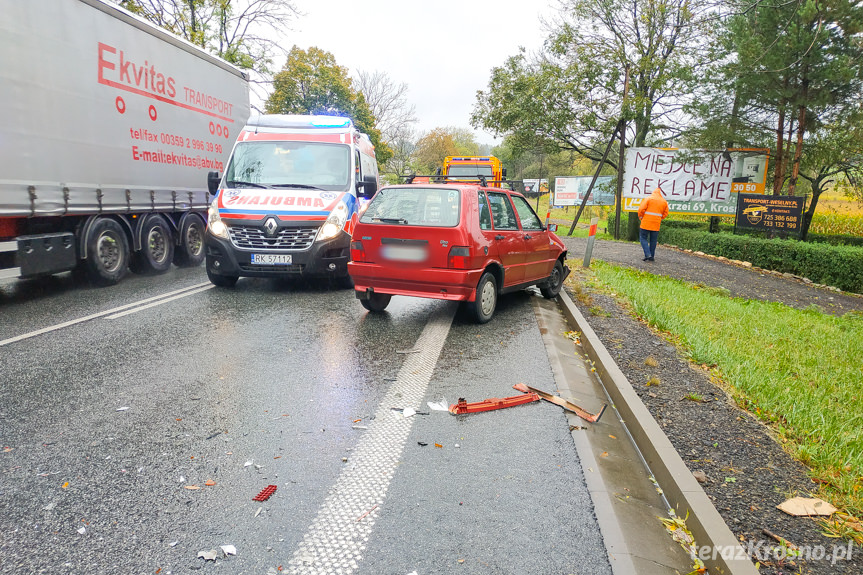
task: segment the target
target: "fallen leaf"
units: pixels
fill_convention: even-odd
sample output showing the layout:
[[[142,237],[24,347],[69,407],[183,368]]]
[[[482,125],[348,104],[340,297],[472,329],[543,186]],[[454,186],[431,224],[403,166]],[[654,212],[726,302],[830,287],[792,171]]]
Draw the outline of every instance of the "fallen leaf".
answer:
[[[69,481],[65,482],[62,486],[63,489],[67,489],[69,485]]]
[[[197,485],[185,485],[184,488],[188,490],[198,490],[201,488]]]
[[[442,444],[434,443],[435,447],[440,448],[444,447],[443,446]]]
[[[215,486],[216,484],[215,480],[209,479],[205,481],[205,485],[208,486]]]
[[[613,439],[617,439],[616,436],[609,434],[608,436]]]
[[[600,457],[607,457],[609,455],[607,451],[605,451],[600,454]]]

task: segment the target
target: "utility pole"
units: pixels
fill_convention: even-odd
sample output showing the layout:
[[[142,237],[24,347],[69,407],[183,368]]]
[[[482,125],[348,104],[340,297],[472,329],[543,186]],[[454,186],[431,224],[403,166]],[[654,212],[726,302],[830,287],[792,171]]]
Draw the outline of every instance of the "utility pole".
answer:
[[[622,197],[625,154],[625,135],[626,131],[625,108],[629,85],[629,66],[627,65],[625,71],[625,79],[620,121],[619,122],[620,128],[619,130],[620,140],[618,166],[618,172],[616,196],[614,235],[615,240],[620,240],[620,223],[622,208]]]

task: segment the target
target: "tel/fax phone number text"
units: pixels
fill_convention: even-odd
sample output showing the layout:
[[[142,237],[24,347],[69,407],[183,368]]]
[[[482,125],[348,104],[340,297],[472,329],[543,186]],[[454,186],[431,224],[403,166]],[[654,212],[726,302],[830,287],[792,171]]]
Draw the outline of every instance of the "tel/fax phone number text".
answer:
[[[130,134],[132,139],[168,145],[194,150],[210,152],[218,154],[222,154],[222,145],[220,144],[193,138],[184,137],[180,135],[163,132],[152,132],[146,129],[138,129],[130,128]]]

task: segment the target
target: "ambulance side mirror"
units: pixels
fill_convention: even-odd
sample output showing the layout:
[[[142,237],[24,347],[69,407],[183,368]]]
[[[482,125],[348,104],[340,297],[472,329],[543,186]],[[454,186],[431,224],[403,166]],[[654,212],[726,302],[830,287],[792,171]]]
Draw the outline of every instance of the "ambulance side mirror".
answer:
[[[358,182],[358,187],[362,188],[361,196],[366,198],[370,198],[376,193],[377,189],[377,180],[375,176],[371,175],[366,175],[361,182]]]
[[[207,181],[208,187],[208,191],[211,196],[214,196],[218,193],[219,185],[221,179],[220,175],[218,171],[209,171]]]

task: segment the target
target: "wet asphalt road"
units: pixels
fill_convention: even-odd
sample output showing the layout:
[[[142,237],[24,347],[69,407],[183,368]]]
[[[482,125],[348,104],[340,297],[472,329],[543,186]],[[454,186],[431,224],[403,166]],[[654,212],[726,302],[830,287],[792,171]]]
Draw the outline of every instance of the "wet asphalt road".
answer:
[[[558,407],[544,403],[461,417],[427,409],[426,401],[514,396],[511,386],[521,381],[549,391],[556,388],[528,292],[504,296],[491,324],[475,326],[449,302],[395,297],[385,315],[368,315],[349,291],[314,285],[242,279],[234,289],[209,289],[203,268],[175,269],[161,277],[131,276],[110,289],[76,286],[68,275],[0,287],[0,573],[279,573],[334,573],[339,564],[345,573],[370,574],[491,573],[598,574],[611,572],[565,416]],[[207,288],[152,307],[117,308],[197,285]],[[224,545],[234,545],[238,553],[207,562],[197,554]],[[406,419],[393,409],[413,406],[430,413]],[[268,484],[278,488],[267,502],[251,499]],[[66,326],[21,340],[17,337],[69,322]]]

